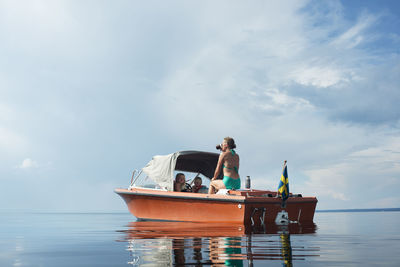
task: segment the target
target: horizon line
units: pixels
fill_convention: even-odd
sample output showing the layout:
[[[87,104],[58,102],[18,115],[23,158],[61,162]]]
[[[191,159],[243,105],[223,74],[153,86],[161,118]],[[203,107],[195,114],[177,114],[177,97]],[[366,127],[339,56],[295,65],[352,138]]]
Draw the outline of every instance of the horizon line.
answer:
[[[400,208],[354,208],[350,209],[333,209],[317,210],[314,212],[373,212],[380,211],[378,212],[390,211],[400,211]]]

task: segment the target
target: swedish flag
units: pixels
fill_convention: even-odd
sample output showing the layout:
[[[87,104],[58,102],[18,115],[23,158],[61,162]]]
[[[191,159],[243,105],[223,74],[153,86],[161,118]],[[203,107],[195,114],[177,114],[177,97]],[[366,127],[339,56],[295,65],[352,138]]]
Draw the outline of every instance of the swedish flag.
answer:
[[[287,161],[284,161],[284,165],[283,170],[278,188],[278,192],[280,193],[282,197],[282,201],[284,201],[288,198],[289,194],[289,186],[287,168],[287,164],[286,166]]]

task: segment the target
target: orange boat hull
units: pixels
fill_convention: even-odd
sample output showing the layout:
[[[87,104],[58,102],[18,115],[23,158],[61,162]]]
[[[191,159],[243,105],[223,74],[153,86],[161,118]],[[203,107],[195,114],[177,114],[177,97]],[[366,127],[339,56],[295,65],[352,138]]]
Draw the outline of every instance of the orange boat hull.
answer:
[[[281,199],[274,197],[276,192],[256,190],[230,191],[230,195],[214,195],[194,193],[178,192],[170,192],[151,189],[139,188],[134,188],[130,190],[126,189],[116,189],[115,192],[123,198],[127,205],[130,212],[136,217],[140,219],[155,220],[178,221],[205,222],[254,223],[258,224],[262,222],[267,223],[275,221],[277,214],[281,211],[287,211],[290,221],[307,222],[312,222],[314,216],[317,200],[315,197],[290,197],[286,202],[286,208],[281,208]]]

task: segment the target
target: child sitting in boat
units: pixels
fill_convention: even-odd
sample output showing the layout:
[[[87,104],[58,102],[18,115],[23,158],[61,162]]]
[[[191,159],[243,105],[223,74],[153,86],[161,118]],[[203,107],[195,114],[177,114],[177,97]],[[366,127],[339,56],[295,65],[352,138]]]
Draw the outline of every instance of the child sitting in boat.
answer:
[[[197,193],[207,193],[208,191],[208,190],[203,184],[202,186],[202,181],[201,177],[199,177],[197,176],[194,180],[194,186],[192,188],[192,192]]]
[[[174,191],[179,192],[191,192],[192,190],[191,186],[190,185],[186,183],[185,176],[183,173],[179,173],[175,175],[177,176],[176,177],[174,183]]]

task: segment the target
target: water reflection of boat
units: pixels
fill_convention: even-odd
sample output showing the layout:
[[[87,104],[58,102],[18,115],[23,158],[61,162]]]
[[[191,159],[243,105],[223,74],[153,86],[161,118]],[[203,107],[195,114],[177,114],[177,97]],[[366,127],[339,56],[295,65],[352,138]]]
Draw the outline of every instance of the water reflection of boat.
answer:
[[[126,233],[126,238],[131,239],[142,239],[165,238],[184,238],[207,237],[222,237],[241,236],[259,234],[279,234],[283,231],[293,234],[312,234],[316,232],[316,226],[313,222],[305,223],[292,223],[288,225],[277,225],[273,223],[269,224],[255,226],[250,224],[228,223],[215,223],[193,222],[172,222],[168,221],[164,222],[156,221],[146,221],[142,220],[129,223],[127,230],[120,231]]]
[[[316,227],[314,223],[306,224],[293,224],[280,226],[267,224],[262,227],[255,227],[251,225],[220,223],[163,222],[151,221],[137,221],[129,224],[126,230],[121,231],[124,235],[122,241],[129,243],[128,249],[131,254],[132,259],[129,263],[133,265],[149,264],[170,266],[175,265],[187,265],[240,266],[244,264],[250,266],[259,262],[272,261],[281,261],[283,266],[292,266],[292,260],[303,260],[307,257],[317,256],[319,250],[315,247],[309,248],[297,245],[292,246],[291,236],[295,236],[315,233]]]
[[[317,201],[316,197],[303,197],[299,194],[291,194],[286,202],[286,206],[282,207],[282,200],[276,197],[278,192],[263,190],[230,190],[224,195],[212,195],[199,193],[173,192],[174,171],[191,172],[201,174],[207,178],[213,177],[219,154],[199,151],[182,151],[164,156],[155,156],[131,182],[131,186],[127,189],[116,189],[115,192],[123,198],[127,205],[130,212],[139,219],[149,219],[177,221],[208,222],[227,222],[260,224],[274,222],[280,212],[285,211],[290,221],[305,222],[312,222],[314,215]],[[156,188],[149,188],[135,185],[141,173],[145,173],[149,179],[156,183]]]

